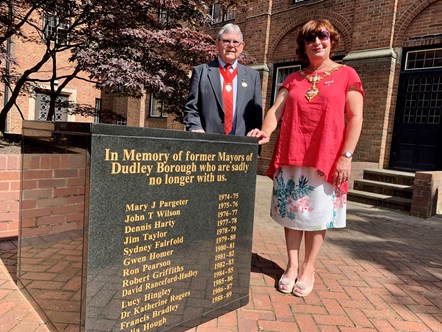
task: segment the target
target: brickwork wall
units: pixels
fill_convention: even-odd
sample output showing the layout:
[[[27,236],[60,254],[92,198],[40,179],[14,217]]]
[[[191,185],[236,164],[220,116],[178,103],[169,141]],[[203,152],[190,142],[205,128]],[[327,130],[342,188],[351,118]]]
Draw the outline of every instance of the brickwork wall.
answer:
[[[295,53],[297,31],[306,20],[327,17],[341,34],[341,42],[338,51],[345,55],[379,49],[393,49],[398,52],[395,58],[387,56],[343,61],[356,69],[361,77],[365,88],[364,121],[362,135],[355,154],[351,184],[354,179],[361,177],[364,168],[388,167],[391,141],[394,124],[394,116],[401,64],[400,48],[433,45],[442,42],[440,31],[442,24],[442,0],[401,0],[397,1],[335,0],[311,0],[295,4],[281,0],[270,2],[265,0],[261,0],[253,3],[247,11],[238,14],[234,22],[241,26],[246,44],[245,48],[256,60],[256,66],[260,68],[263,90],[263,102],[266,110],[270,107],[273,88],[274,64],[292,62],[297,60]],[[0,236],[17,235],[18,222],[19,166],[13,171],[20,158],[13,162],[14,157],[0,157]],[[414,213],[426,215],[435,209],[441,213],[442,195],[440,172],[419,172],[416,176],[416,194],[413,204]],[[137,111],[148,110],[148,101],[113,100],[109,98],[103,98],[103,108],[131,110],[128,114],[128,124],[137,124],[143,116],[133,117]],[[36,45],[13,43],[12,53],[19,57],[20,68],[26,68],[35,62],[42,50]],[[93,104],[94,98],[100,98],[99,92],[84,82],[74,81],[68,87],[77,94],[77,102]],[[270,143],[262,147],[258,165],[258,174],[265,174],[271,157],[278,132],[276,129]],[[150,118],[145,114],[145,126],[158,128],[183,129],[182,125],[170,119]],[[14,110],[10,118],[11,132],[21,132],[21,121],[18,111]],[[24,118],[30,118],[29,106],[32,101],[28,96],[23,96],[18,99]],[[66,220],[66,224],[48,223],[49,227],[77,227]],[[225,22],[213,26],[210,32],[214,35]],[[42,215],[34,218],[34,226],[45,220]],[[59,59],[60,66],[68,64],[68,55],[63,59]],[[91,121],[91,119],[77,117],[76,121]],[[426,202],[432,206],[423,205],[424,200],[418,197],[427,197]]]
[[[19,219],[20,183],[21,171],[21,154],[0,154],[0,239],[4,238],[15,237],[18,235]]]
[[[394,118],[401,66],[401,47],[430,45],[442,42],[442,37],[430,37],[438,34],[442,23],[442,1],[434,0],[402,0],[396,1],[334,0],[322,1],[310,0],[293,5],[290,1],[276,1],[270,2],[262,0],[251,6],[246,14],[238,15],[234,22],[241,25],[246,42],[246,48],[257,60],[257,65],[269,66],[270,72],[262,74],[263,84],[263,100],[266,111],[271,107],[274,81],[274,64],[288,63],[297,61],[296,50],[296,36],[302,24],[311,19],[326,18],[337,28],[341,36],[340,46],[336,53],[344,55],[344,63],[355,68],[362,79],[365,91],[364,110],[364,121],[362,133],[353,161],[358,164],[388,168],[394,124]],[[262,148],[258,164],[258,174],[265,174],[270,160],[278,131],[273,133],[271,142]],[[348,54],[370,52],[384,49],[384,56],[362,57],[358,60],[348,58]],[[268,32],[268,37],[263,39],[263,32]]]
[[[263,93],[266,111],[271,107],[274,79],[274,64],[283,64],[297,61],[296,50],[296,36],[302,24],[311,19],[328,18],[341,34],[341,41],[336,53],[344,55],[344,63],[355,68],[361,77],[365,90],[363,130],[353,162],[366,163],[388,169],[394,123],[394,118],[401,66],[401,47],[420,46],[438,43],[442,43],[442,37],[430,37],[438,34],[438,29],[442,24],[442,1],[432,0],[419,1],[407,0],[393,1],[337,0],[335,1],[307,1],[292,5],[286,1],[276,1],[272,3],[268,43],[259,46],[267,48],[267,55],[259,59],[270,68],[267,79],[269,84],[263,85]],[[259,174],[264,174],[272,153],[275,140],[273,136],[271,143],[263,147],[258,168]],[[385,53],[381,56],[371,54],[354,59],[353,54],[375,52],[382,49]],[[249,14],[249,20],[253,19],[253,14]],[[245,36],[250,32],[246,29]],[[272,136],[277,135],[277,130]]]
[[[341,36],[340,45],[336,51],[340,54],[348,54],[352,49],[355,24],[354,20],[357,1],[330,1],[318,3],[308,1],[308,4],[290,6],[281,9],[272,15],[271,35],[269,47],[269,62],[276,63],[284,63],[297,61],[296,50],[296,39],[299,29],[307,20],[327,17],[338,30]],[[369,150],[359,149],[361,153],[357,152],[354,160],[372,163],[377,163],[381,151],[379,136],[379,130],[382,134],[382,125],[384,121],[384,116],[386,93],[382,91],[384,102],[379,108],[379,99],[371,99],[377,103],[369,108],[368,117],[377,119],[375,123],[369,121],[371,127],[364,130],[369,140],[364,144]],[[364,87],[368,95],[379,95],[379,91],[375,90],[389,85],[382,82],[382,79],[388,83],[389,77],[390,59],[382,59],[368,65],[365,60],[358,63],[348,63],[359,72],[364,83]],[[272,141],[262,148],[258,171],[261,175],[265,171],[270,160],[278,132],[276,130],[272,136]],[[267,97],[266,110],[270,108],[272,102],[273,84],[269,84],[264,92]],[[373,82],[374,91],[370,94],[370,86],[365,85],[365,80]],[[269,72],[269,81],[273,82],[274,70]],[[384,68],[387,63],[387,69],[380,71],[376,69]]]
[[[145,96],[141,98],[127,98],[127,108],[123,113],[127,114],[127,125],[129,126],[133,126],[144,127],[145,121],[145,105],[144,103],[146,98]]]
[[[395,6],[396,1],[389,0],[387,1],[377,1],[355,0],[355,19],[352,25],[354,26],[352,49],[354,51],[378,48],[391,46],[391,37],[394,30]]]
[[[266,56],[266,48],[262,45],[267,45],[269,36],[268,34],[269,8],[269,2],[267,1],[253,7],[253,11],[247,12],[242,14],[238,14],[234,23],[239,25],[243,33],[244,41],[245,43],[244,50],[250,53],[255,58],[257,63],[261,64]],[[224,21],[222,24],[218,24],[213,31],[214,36],[218,31],[225,23]]]
[[[19,39],[13,39],[11,53],[17,60],[17,65],[12,64],[10,69],[20,73],[34,66],[41,59],[42,55],[46,50],[46,46],[32,42],[32,40],[41,40],[41,36],[38,36],[33,29],[28,26],[24,26],[24,33],[28,38],[25,43]],[[22,120],[21,114],[27,120],[34,119],[35,99],[28,94],[21,94],[17,99],[18,108],[14,106],[8,114],[7,125],[9,133],[14,133],[21,134]],[[81,104],[87,104],[91,106],[95,106],[95,98],[100,98],[101,92],[94,87],[94,84],[82,80],[74,79],[66,86],[65,91],[71,101]],[[74,68],[69,60],[71,55],[70,51],[58,53],[57,58],[57,75],[65,75],[72,72]],[[41,69],[38,73],[31,74],[30,78],[37,79],[47,79],[51,77],[52,73],[52,62],[48,61]],[[74,116],[76,122],[93,122],[93,118],[79,115]],[[43,24],[38,16],[33,17],[37,24]],[[45,88],[49,88],[49,82],[38,83]],[[87,80],[88,76],[83,72],[80,76]],[[3,85],[0,85],[0,91],[4,91]],[[62,80],[58,82],[61,84]]]
[[[385,111],[390,109],[390,99],[392,86],[391,77],[392,67],[394,63],[391,57],[386,56],[381,58],[364,59],[352,61],[344,61],[344,63],[354,68],[358,73],[362,81],[365,94],[364,101],[364,116],[363,126],[360,139],[355,152],[354,161],[371,162],[382,164],[383,159],[387,128],[386,123],[393,114]]]
[[[163,122],[161,123],[166,125],[164,126],[169,129],[178,130],[185,130],[185,129],[184,125],[180,122],[175,120],[174,116],[173,115],[169,115],[171,116],[168,116],[165,123]],[[153,120],[152,117],[151,120]]]
[[[111,111],[112,109],[114,113],[119,115],[124,118],[126,118],[127,114],[127,111],[129,102],[129,98],[120,97],[116,96],[117,97],[112,97]]]
[[[86,181],[85,156],[77,154],[26,154],[23,158],[23,176],[22,219],[22,236],[30,237],[60,233],[71,230],[77,230],[83,228],[85,207]]]
[[[440,34],[442,21],[442,2],[439,0],[423,0],[419,1],[409,0],[401,0],[398,5],[396,32],[394,36],[393,46],[408,47],[428,45],[432,45],[442,43],[442,38]],[[429,38],[429,37],[438,35],[437,37]]]
[[[297,59],[295,54],[296,46],[296,36],[301,26],[306,22],[312,19],[327,18],[338,30],[341,36],[341,45],[338,50],[345,50],[350,51],[352,39],[354,8],[354,1],[324,1],[320,3],[309,2],[305,4],[292,5],[284,10],[274,12],[272,16],[268,49],[269,57],[269,61],[274,63],[292,61]]]
[[[423,218],[428,218],[436,214],[442,214],[442,172],[416,172],[413,190],[412,203],[410,215]]]
[[[378,169],[380,168],[378,163],[362,162],[354,161],[356,162],[352,162],[352,165],[350,178],[348,182],[349,184],[349,189],[353,189],[355,179],[363,179],[364,171],[365,170],[374,169]]]

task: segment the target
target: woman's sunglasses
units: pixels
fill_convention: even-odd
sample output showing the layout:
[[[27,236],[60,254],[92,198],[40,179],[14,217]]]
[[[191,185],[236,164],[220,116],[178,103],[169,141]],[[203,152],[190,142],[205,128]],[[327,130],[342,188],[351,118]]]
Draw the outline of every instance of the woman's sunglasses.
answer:
[[[320,41],[325,41],[329,39],[330,37],[330,33],[326,30],[322,30],[322,31],[314,33],[308,34],[310,35],[305,36],[304,41],[307,43],[312,43],[316,41],[316,38],[319,38]]]

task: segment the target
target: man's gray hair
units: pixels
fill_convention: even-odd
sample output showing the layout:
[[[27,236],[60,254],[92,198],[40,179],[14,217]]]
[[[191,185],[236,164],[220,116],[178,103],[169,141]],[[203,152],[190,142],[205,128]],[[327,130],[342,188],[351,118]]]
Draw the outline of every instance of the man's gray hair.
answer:
[[[243,40],[243,36],[241,30],[239,26],[231,23],[229,23],[225,25],[219,30],[217,37],[218,40],[220,40],[223,35],[227,33],[234,33],[239,34],[242,42]]]

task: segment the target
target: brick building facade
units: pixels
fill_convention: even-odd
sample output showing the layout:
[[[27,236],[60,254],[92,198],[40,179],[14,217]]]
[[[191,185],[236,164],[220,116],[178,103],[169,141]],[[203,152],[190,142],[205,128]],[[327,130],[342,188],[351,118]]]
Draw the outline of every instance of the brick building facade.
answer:
[[[362,80],[365,92],[363,127],[361,137],[353,158],[352,173],[349,183],[351,190],[356,182],[364,178],[367,169],[389,169],[416,173],[411,197],[406,205],[411,214],[425,218],[442,211],[441,189],[442,169],[442,0],[371,0],[256,0],[251,2],[247,10],[241,13],[223,9],[216,5],[212,6],[213,23],[209,31],[214,37],[223,25],[230,22],[240,25],[243,32],[247,51],[257,60],[253,67],[261,73],[263,102],[265,111],[270,108],[279,86],[288,74],[302,67],[296,55],[296,36],[304,23],[311,19],[328,18],[341,35],[340,45],[334,54],[334,60],[355,68]],[[127,115],[127,124],[182,130],[182,125],[174,122],[172,118],[153,117],[152,99],[148,96],[134,100],[118,100],[118,97],[104,98],[103,103],[111,102]],[[258,174],[265,174],[272,155],[278,131],[276,129],[269,144],[263,146],[258,163]],[[384,198],[388,204],[397,189],[392,189],[393,193],[385,192]]]
[[[409,171],[442,171],[442,0],[372,0],[255,0],[246,13],[227,13],[217,12],[217,21],[210,32],[214,34],[227,22],[234,22],[240,25],[244,33],[246,48],[256,59],[255,68],[261,72],[264,109],[269,109],[278,86],[289,72],[299,69],[300,64],[295,54],[297,31],[307,20],[318,18],[328,18],[341,34],[341,44],[335,55],[335,59],[355,68],[362,79],[366,95],[364,106],[364,121],[362,133],[353,161],[353,178],[360,178],[363,168],[389,168]],[[101,107],[119,112],[126,125],[174,129],[181,130],[184,126],[152,109],[153,100],[148,95],[138,99],[119,98],[94,89],[92,85],[76,79],[64,89],[64,97],[77,103],[85,104],[102,103]],[[0,159],[3,176],[0,237],[16,234],[18,211],[18,189],[16,181],[18,170],[10,165],[9,159]],[[37,119],[42,107],[48,84],[40,84],[40,88],[18,98],[16,107],[10,111],[7,121],[7,133],[21,133],[21,113],[25,119]],[[23,70],[33,65],[44,50],[40,45],[12,40],[11,53],[16,56],[19,65],[12,69]],[[440,172],[436,175],[428,173],[419,174],[415,188],[421,200],[414,200],[416,210],[426,204],[441,185]],[[272,153],[276,132],[269,144],[263,147],[259,163],[259,173],[264,175]],[[51,73],[49,67],[43,67],[33,78],[49,78]],[[93,118],[70,115],[65,120],[93,122]],[[69,65],[67,54],[57,60],[61,69]],[[0,102],[4,102],[4,92],[0,97]],[[33,34],[30,28],[26,33]],[[0,85],[3,93],[6,88]]]
[[[49,98],[50,84],[51,78],[53,74],[52,62],[50,59],[36,72],[32,74],[28,77],[34,81],[28,91],[21,93],[17,99],[16,105],[9,111],[6,123],[6,133],[20,134],[22,129],[22,117],[26,120],[36,120],[44,118],[47,114]],[[24,38],[18,38],[14,37],[9,41],[8,46],[11,57],[15,59],[15,62],[9,61],[10,72],[22,73],[37,65],[41,61],[43,53],[47,52],[47,48],[44,42],[46,37],[39,34],[38,30],[27,24],[22,27]],[[96,100],[100,100],[100,91],[94,88],[93,84],[80,79],[74,79],[63,89],[63,93],[58,99],[61,101],[67,101],[79,104],[86,104],[94,107]],[[68,50],[57,54],[57,76],[62,77],[73,71],[72,63],[68,61],[72,53]],[[57,120],[65,121],[86,122],[93,122],[93,117],[85,117],[81,115],[67,113],[65,108],[61,106],[57,108],[55,116]],[[59,28],[48,23],[48,18],[34,15],[31,18],[40,29],[56,29]],[[1,93],[0,96],[0,101],[3,106],[12,92],[7,90],[4,84],[0,84]],[[56,88],[63,82],[63,80],[52,79]],[[80,75],[80,77],[87,79],[87,74]],[[1,65],[6,67],[7,59]]]
[[[316,18],[328,18],[341,34],[341,45],[335,53],[335,59],[355,68],[362,78],[366,95],[364,109],[364,123],[361,138],[354,157],[355,170],[366,168],[390,168],[409,171],[424,170],[442,170],[442,63],[442,0],[397,0],[375,1],[351,0],[255,0],[246,12],[234,15],[230,12],[223,16],[217,11],[217,23],[212,25],[211,33],[215,34],[220,27],[229,21],[240,25],[245,35],[246,49],[257,59],[254,67],[262,73],[263,101],[266,110],[270,107],[278,86],[287,74],[301,67],[295,54],[297,32],[305,21]],[[172,117],[165,117],[152,106],[154,101],[148,94],[142,98],[121,98],[102,93],[84,81],[74,80],[66,87],[63,97],[80,104],[100,103],[101,107],[121,114],[121,124],[148,127],[183,129],[182,125],[173,121]],[[6,132],[21,133],[21,113],[25,119],[37,119],[43,105],[45,92],[50,85],[42,83],[33,93],[21,96],[17,101],[20,111],[15,107],[9,114]],[[11,51],[18,59],[19,69],[28,68],[36,62],[44,48],[36,44],[13,41]],[[264,173],[272,153],[276,132],[271,143],[263,147],[259,168],[260,174]],[[64,120],[91,122],[95,119],[68,114]],[[44,67],[33,77],[48,78],[52,74],[49,67]],[[68,54],[58,60],[59,68],[69,67]]]
[[[112,111],[114,115],[104,112],[103,116],[85,116],[68,112],[68,108],[63,106],[56,107],[55,121],[86,122],[98,122],[145,127],[184,129],[183,125],[176,122],[161,111],[161,106],[147,93],[141,98],[133,98],[119,97],[97,89],[94,84],[87,81],[88,73],[80,73],[77,79],[72,80],[63,90],[57,101],[67,101],[77,104],[107,111]],[[52,51],[55,42],[59,43],[58,37],[63,35],[64,23],[60,21],[58,17],[47,13],[31,15],[27,22],[21,29],[23,36],[18,39],[15,35],[4,45],[11,60],[7,56],[0,64],[0,68],[6,72],[13,73],[20,75],[37,65],[45,52]],[[54,73],[52,60],[49,60],[40,68],[29,76],[30,86],[28,90],[24,89],[17,99],[15,104],[9,112],[6,121],[6,133],[21,134],[22,126],[22,119],[29,120],[46,120],[50,97],[49,93],[51,81],[57,89],[63,82],[63,78],[57,79],[52,78]],[[68,46],[64,51],[57,51],[56,60],[56,71],[58,78],[68,75],[74,70],[74,64],[69,61],[71,51]],[[13,92],[0,82],[0,102],[4,107]],[[49,39],[51,46],[45,45]],[[69,34],[65,38],[69,41]],[[59,44],[56,48],[60,48]]]
[[[340,46],[335,53],[335,59],[355,68],[362,79],[366,95],[364,106],[364,123],[361,137],[353,159],[354,177],[365,168],[389,168],[406,171],[429,170],[442,170],[442,0],[397,0],[375,1],[353,0],[297,0],[269,1],[259,0],[251,5],[247,12],[237,14],[233,22],[242,27],[247,49],[257,60],[254,67],[261,72],[265,110],[271,106],[277,86],[289,72],[301,68],[296,55],[296,36],[301,26],[310,19],[328,18],[341,34]],[[258,171],[264,175],[272,153],[277,132],[273,134],[271,143],[263,147]],[[213,26],[213,34],[224,24],[231,21],[225,21]]]

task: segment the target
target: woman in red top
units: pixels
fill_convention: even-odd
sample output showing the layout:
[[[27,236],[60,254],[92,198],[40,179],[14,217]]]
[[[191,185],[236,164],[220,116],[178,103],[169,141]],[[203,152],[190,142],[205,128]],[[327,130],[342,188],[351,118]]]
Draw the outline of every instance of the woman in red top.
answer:
[[[332,228],[341,228],[346,226],[346,201],[352,156],[358,142],[362,126],[363,94],[362,84],[359,77],[353,68],[335,62],[329,57],[337,47],[339,40],[339,34],[327,19],[308,21],[301,29],[297,38],[299,58],[308,64],[302,71],[293,73],[287,77],[280,89],[274,104],[267,113],[261,130],[253,129],[247,135],[260,138],[259,144],[268,143],[272,133],[282,119],[279,136],[275,146],[274,154],[267,174],[274,180],[271,208],[271,215],[274,220],[284,226],[288,258],[287,269],[279,280],[278,287],[281,292],[303,297],[311,292],[314,284],[315,262],[325,237],[326,230]],[[301,266],[299,262],[299,250],[303,236],[305,244],[305,256]]]

